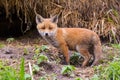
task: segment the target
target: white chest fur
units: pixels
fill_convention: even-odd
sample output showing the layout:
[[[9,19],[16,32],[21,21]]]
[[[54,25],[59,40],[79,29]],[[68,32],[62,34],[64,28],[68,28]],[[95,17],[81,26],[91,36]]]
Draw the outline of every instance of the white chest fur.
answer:
[[[46,36],[48,37],[44,37],[44,38],[47,42],[51,44],[55,47],[58,47],[59,45],[59,44],[55,38],[56,37],[52,37]]]

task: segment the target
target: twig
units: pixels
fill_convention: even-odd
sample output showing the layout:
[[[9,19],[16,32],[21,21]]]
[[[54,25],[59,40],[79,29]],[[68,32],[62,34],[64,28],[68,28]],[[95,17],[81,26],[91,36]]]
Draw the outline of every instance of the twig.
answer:
[[[52,4],[60,8],[64,8],[62,6],[55,3],[51,2]]]
[[[29,67],[31,78],[31,80],[34,80],[33,77],[32,69],[31,64],[29,61]]]

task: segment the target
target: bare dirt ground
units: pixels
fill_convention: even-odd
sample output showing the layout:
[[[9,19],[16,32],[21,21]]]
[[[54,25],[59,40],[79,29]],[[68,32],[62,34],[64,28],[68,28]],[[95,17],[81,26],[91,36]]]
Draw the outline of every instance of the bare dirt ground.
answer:
[[[35,80],[39,80],[39,78],[43,76],[47,76],[49,79],[47,80],[53,80],[54,76],[55,78],[56,76],[57,80],[75,80],[76,77],[80,77],[84,79],[85,80],[89,80],[95,73],[93,67],[90,67],[82,68],[79,66],[77,66],[75,71],[74,72],[74,77],[64,76],[61,74],[61,70],[64,65],[64,64],[57,62],[56,61],[59,57],[57,49],[46,43],[41,37],[37,35],[33,35],[31,32],[29,35],[26,35],[22,37],[17,38],[13,38],[16,39],[10,42],[6,41],[6,39],[1,39],[0,42],[0,60],[7,62],[8,65],[11,66],[16,67],[16,66],[18,67],[20,63],[20,60],[23,56],[25,59],[25,67],[26,73],[30,73],[29,70],[28,62],[29,63],[31,63],[31,65],[36,64],[37,60],[35,59],[34,58],[36,46],[42,46],[43,44],[48,46],[49,48],[49,50],[47,52],[43,51],[41,53],[46,55],[49,59],[49,62],[43,63],[40,65],[39,66],[41,67],[40,71],[34,74],[33,76]],[[108,57],[109,54],[113,54],[113,56],[115,52],[114,52],[113,48],[109,47],[110,46],[103,45],[103,51],[105,54],[104,58]],[[101,64],[105,64],[105,61],[110,60],[110,58],[108,58]]]

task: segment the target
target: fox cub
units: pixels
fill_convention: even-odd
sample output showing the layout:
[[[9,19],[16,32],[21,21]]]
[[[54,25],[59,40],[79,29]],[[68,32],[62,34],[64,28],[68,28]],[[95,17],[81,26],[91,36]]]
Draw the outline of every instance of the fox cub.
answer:
[[[57,15],[53,17],[49,18],[44,18],[38,14],[36,16],[37,29],[40,34],[47,42],[51,44],[55,47],[61,50],[64,56],[67,63],[69,64],[70,60],[69,54],[69,50],[73,50],[79,52],[84,59],[83,64],[82,62],[82,67],[86,67],[84,66],[88,65],[89,61],[91,58],[92,55],[94,58],[94,60],[92,64],[93,65],[99,64],[98,63],[98,62],[101,58],[102,52],[101,48],[101,44],[100,39],[96,33],[90,30],[82,28],[59,28],[57,25],[58,20],[58,16]]]

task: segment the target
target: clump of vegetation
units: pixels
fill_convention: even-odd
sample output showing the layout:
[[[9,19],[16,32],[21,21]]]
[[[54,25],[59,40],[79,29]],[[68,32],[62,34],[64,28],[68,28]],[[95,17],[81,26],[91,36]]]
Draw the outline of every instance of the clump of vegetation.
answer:
[[[17,80],[18,79],[18,75],[17,72],[14,68],[9,66],[5,66],[5,65],[1,60],[0,62],[0,80],[11,80],[9,79],[13,80]]]
[[[24,48],[23,52],[24,50],[24,55],[25,55],[29,54],[29,50],[27,48]]]
[[[73,72],[75,69],[75,67],[71,65],[65,65],[67,66],[63,66],[62,69],[61,74],[69,76],[74,77],[74,73]]]
[[[107,78],[105,79],[112,80],[119,80],[120,78],[120,61],[114,61],[111,63],[110,61],[109,65],[105,70],[105,71],[104,75],[107,75],[103,77]]]
[[[76,78],[74,79],[76,80],[82,80],[82,79],[78,77]]]
[[[0,62],[0,80],[26,80],[31,77],[30,76],[30,75],[25,73],[24,61],[24,57],[23,59],[22,57],[20,67],[20,71],[17,71],[14,67],[8,66],[7,66],[5,62],[1,61]]]
[[[81,62],[82,58],[80,54],[80,53],[75,52],[71,55],[70,59],[70,63],[74,65],[79,65],[83,62]]]
[[[44,45],[40,46],[41,47],[37,46],[36,45],[35,54],[38,54],[44,51],[45,52],[47,52],[49,50],[48,46]]]
[[[96,67],[95,66],[95,70],[97,74],[96,74],[90,79],[93,80],[104,80],[102,79],[107,80],[119,80],[120,78],[120,59],[118,58],[114,58],[114,60],[113,61],[108,63],[108,65],[104,67],[101,65],[100,65]]]
[[[8,43],[9,44],[14,41],[16,40],[13,38],[7,38],[6,40]]]
[[[111,44],[112,47],[116,49],[119,49],[120,51],[120,44]]]
[[[38,65],[33,64],[33,71],[32,69],[33,73],[35,73],[39,72],[40,68]]]
[[[48,61],[48,57],[40,52],[46,52],[50,49],[45,45],[43,45],[39,47],[38,46],[36,47],[35,52],[34,58],[37,60],[37,64],[41,64],[39,63],[44,62]]]
[[[3,48],[5,45],[1,43],[0,44],[0,48]]]
[[[44,62],[48,61],[48,57],[42,54],[40,55],[39,56],[39,57],[37,61],[37,64],[41,64],[39,63]]]

